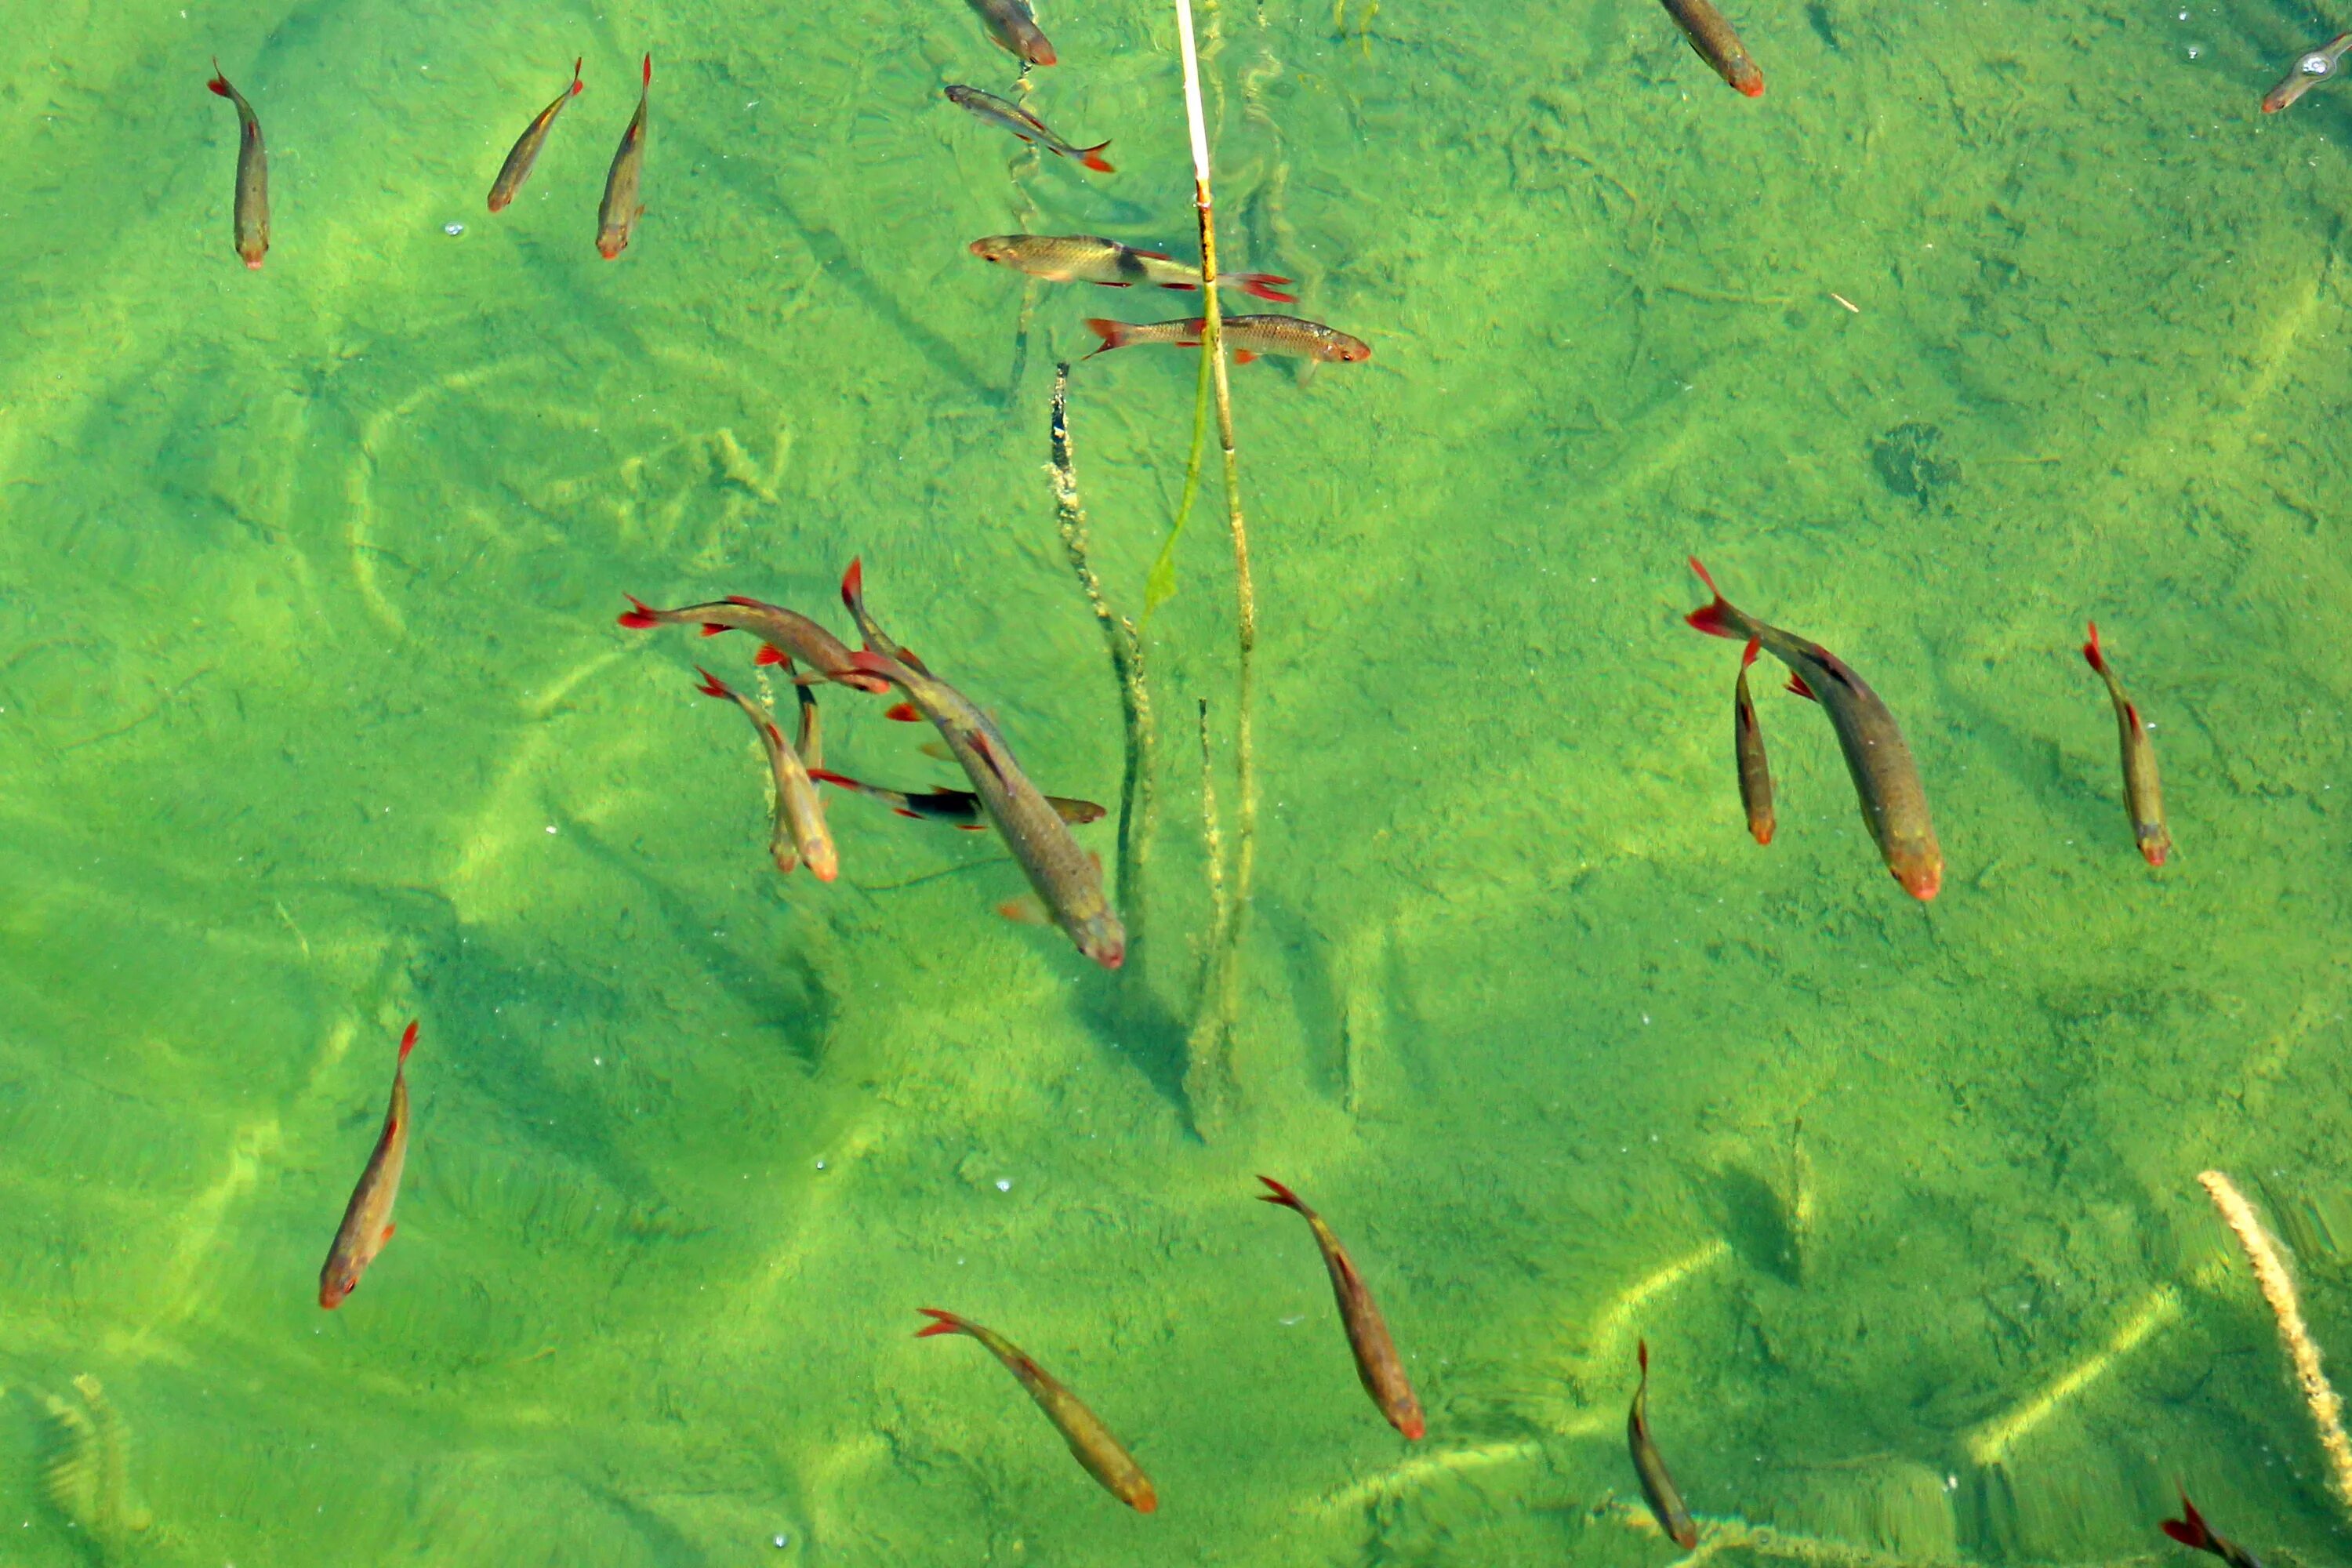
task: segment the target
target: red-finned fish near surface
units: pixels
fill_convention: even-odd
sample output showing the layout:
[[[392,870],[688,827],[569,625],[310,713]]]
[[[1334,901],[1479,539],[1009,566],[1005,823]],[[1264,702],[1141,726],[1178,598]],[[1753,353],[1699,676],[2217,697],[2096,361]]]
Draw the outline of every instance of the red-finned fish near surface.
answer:
[[[1040,27],[1025,0],[967,0],[972,10],[979,16],[993,41],[1028,66],[1049,67],[1057,63],[1055,49]]]
[[[1081,1466],[1112,1494],[1141,1513],[1154,1513],[1158,1500],[1151,1481],[1108,1428],[1079,1399],[1023,1352],[995,1331],[946,1310],[923,1307],[919,1311],[934,1321],[917,1333],[916,1338],[961,1333],[979,1340],[1013,1374],[1060,1433]]]
[[[417,1038],[418,1022],[410,1021],[401,1039],[386,1119],[378,1141],[353,1191],[320,1275],[320,1305],[333,1310],[357,1287],[362,1275],[394,1234],[393,1215],[410,1135],[409,1098],[404,1080],[404,1064]]]
[[[842,583],[842,596],[868,645],[856,658],[859,669],[884,677],[900,689],[919,715],[932,722],[970,779],[982,806],[1054,920],[1084,954],[1107,968],[1118,969],[1125,957],[1125,929],[1104,892],[1100,862],[1079,846],[1066,822],[1023,772],[1000,731],[977,706],[908,657],[876,623],[862,600],[862,563],[854,560]]]
[[[1762,97],[1765,88],[1762,73],[1747,52],[1736,30],[1710,0],[1663,0],[1665,9],[1681,28],[1696,52],[1730,85],[1749,98]]]
[[[1371,358],[1371,347],[1360,339],[1323,324],[1291,316],[1274,314],[1223,315],[1222,335],[1236,363],[1246,363],[1262,355],[1289,357],[1326,363],[1360,363]],[[1205,324],[1203,317],[1149,323],[1129,323],[1089,318],[1084,323],[1103,341],[1088,356],[1127,346],[1158,344],[1197,348]]]
[[[753,662],[763,665],[782,664],[796,658],[822,677],[877,695],[890,690],[888,680],[856,670],[854,651],[822,626],[794,611],[744,596],[672,609],[656,609],[628,595],[633,609],[617,616],[619,626],[640,630],[661,625],[698,626],[706,637],[741,629],[761,639],[762,645]]]
[[[1108,140],[1090,147],[1078,147],[1052,132],[1034,116],[1012,102],[973,87],[958,84],[944,89],[948,99],[983,121],[998,125],[1022,140],[1062,156],[1075,159],[1089,169],[1107,174],[1115,172],[1114,166],[1098,155],[1109,143]]]
[[[1791,669],[1790,690],[1821,703],[1839,741],[1867,824],[1891,873],[1906,890],[1922,900],[1933,900],[1939,889],[1944,864],[1917,769],[1897,724],[1883,701],[1845,663],[1820,645],[1756,619],[1725,601],[1704,567],[1695,558],[1689,563],[1715,598],[1685,618],[1692,627],[1710,635],[1744,641],[1753,638]]]
[[[1697,1530],[1664,1461],[1650,1436],[1646,1403],[1649,1369],[1645,1340],[1636,1341],[1640,1379],[1629,1409],[1628,1437],[1631,1457],[1646,1500],[1662,1531],[1682,1549],[1688,1552],[1697,1546]]]
[[[1757,658],[1761,644],[1752,637],[1745,647],[1735,695],[1735,751],[1740,794],[1749,831],[1759,846],[1769,846],[1776,826],[1772,783],[1763,740],[1748,688],[1748,670]]]
[[[827,828],[812,772],[822,766],[821,739],[814,699],[807,688],[795,686],[801,710],[799,743],[788,741],[772,716],[758,704],[699,668],[704,683],[698,689],[706,695],[732,701],[753,725],[770,765],[775,795],[774,818],[770,848],[779,870],[787,875],[803,859],[820,881],[835,881],[838,872],[838,853]]]
[[[2315,85],[2342,74],[2342,62],[2347,51],[2352,51],[2352,32],[2338,36],[2326,45],[2299,58],[2287,77],[2275,85],[2264,97],[2261,105],[2263,113],[2277,113],[2291,105]]]
[[[987,826],[978,796],[972,792],[950,789],[937,789],[923,793],[903,792],[872,784],[812,765],[809,775],[817,782],[831,784],[877,800],[899,816],[977,832]],[[1099,820],[1108,813],[1103,805],[1088,801],[1047,795],[1045,799],[1065,821],[1079,826]]]
[[[576,96],[584,89],[580,72],[584,58],[575,60],[574,74],[569,87],[534,118],[511,148],[487,197],[489,211],[494,214],[503,210],[510,202],[530,174],[559,112]]]
[[[613,160],[599,213],[597,249],[605,259],[616,259],[631,241],[635,224],[646,209],[638,198],[645,142],[651,74],[650,53],[644,56],[642,95]]]
[[[1424,1436],[1424,1416],[1388,1330],[1367,1286],[1328,1224],[1291,1190],[1273,1178],[1262,1175],[1258,1179],[1272,1190],[1259,1200],[1293,1209],[1307,1220],[1325,1262],[1360,1382],[1384,1417],[1408,1439],[1416,1440]]]
[[[968,248],[977,257],[1048,281],[1093,283],[1108,287],[1151,286],[1178,290],[1197,290],[1201,286],[1200,268],[1158,252],[1134,248],[1114,240],[1090,236],[1002,235],[972,241]],[[1269,273],[1222,273],[1218,281],[1263,300],[1293,303],[1296,298],[1275,288],[1292,279]]]
[[[248,269],[260,269],[270,244],[271,226],[268,184],[268,163],[261,127],[248,102],[226,79],[215,58],[215,74],[206,84],[212,92],[231,101],[239,121],[240,137],[234,205],[234,247]]]
[[[2212,1531],[2184,1491],[2180,1493],[2183,1519],[2160,1521],[2160,1528],[2167,1536],[2182,1544],[2217,1556],[2233,1568],[2263,1568],[2262,1563],[2251,1552]]]
[[[2164,866],[2172,846],[2165,820],[2160,782],[2152,744],[2138,713],[2103,654],[2095,621],[2090,623],[2083,654],[2087,663],[2105,680],[2117,724],[2127,809],[2139,850],[2151,868]]]

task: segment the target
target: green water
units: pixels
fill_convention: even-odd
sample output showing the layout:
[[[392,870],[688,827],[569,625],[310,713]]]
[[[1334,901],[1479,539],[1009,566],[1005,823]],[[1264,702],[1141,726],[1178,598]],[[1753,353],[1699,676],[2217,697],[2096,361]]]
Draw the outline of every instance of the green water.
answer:
[[[2352,1546],[2267,1313],[2193,1177],[2230,1169],[2294,1249],[2317,1339],[2352,1359],[2344,626],[2349,105],[2326,87],[2273,120],[2258,95],[2334,26],[2274,0],[1736,6],[1770,91],[1752,103],[1714,79],[1651,2],[1250,4],[1202,12],[1228,262],[1300,279],[1301,311],[1370,340],[1371,363],[1234,376],[1262,616],[1256,718],[1263,813],[1227,1117],[1204,1138],[1181,1086],[1206,892],[1194,701],[1210,698],[1223,826],[1234,827],[1232,571],[1213,480],[1149,639],[1160,805],[1139,963],[1117,979],[992,909],[1021,887],[994,845],[834,798],[842,879],[774,875],[753,738],[690,671],[752,680],[748,643],[617,628],[624,592],[667,605],[746,592],[823,616],[854,553],[882,623],[997,715],[1044,788],[1115,801],[1123,755],[1118,697],[1040,473],[1052,363],[1091,346],[1082,317],[1180,315],[1184,296],[1042,285],[1014,384],[1023,282],[962,247],[1016,226],[1187,248],[1189,175],[1171,17],[1150,0],[1044,8],[1061,57],[1031,103],[1118,173],[1036,163],[937,92],[1012,76],[960,4],[293,5],[16,3],[0,110],[0,1560],[13,1563],[1663,1564],[1622,1438],[1635,1334],[1653,1345],[1657,1436],[1700,1515],[1779,1529],[1841,1564],[2187,1562],[2155,1531],[2182,1479],[2217,1527],[2276,1562],[2340,1563]],[[1695,549],[1740,605],[1836,648],[1887,698],[1919,755],[1950,870],[1924,909],[1879,867],[1820,715],[1765,695],[1782,825],[1769,851],[1743,834],[1730,770],[1731,646],[1687,631]],[[1140,347],[1079,366],[1071,412],[1097,567],[1130,613],[1182,481],[1193,361]],[[1306,1227],[1250,1198],[1261,1170],[1295,1183],[1355,1250],[1421,1388],[1430,1435],[1407,1446],[1360,1394]],[[1150,1519],[1103,1494],[977,1344],[911,1338],[921,1305],[961,1310],[1021,1342],[1125,1436],[1160,1490]],[[319,1310],[316,1269],[382,1116],[394,1037],[423,1018],[400,1232],[346,1306]],[[2105,698],[2074,650],[2094,615],[2161,749],[2178,854],[2157,874],[2133,854]],[[259,111],[272,154],[277,242],[257,275],[230,252],[234,116],[202,85],[214,53]],[[656,55],[644,224],[618,264],[593,253],[595,204],[646,47]],[[824,698],[835,765],[906,785],[948,782],[912,731],[845,690]],[[505,147],[584,52],[587,84],[509,212],[480,210]]]

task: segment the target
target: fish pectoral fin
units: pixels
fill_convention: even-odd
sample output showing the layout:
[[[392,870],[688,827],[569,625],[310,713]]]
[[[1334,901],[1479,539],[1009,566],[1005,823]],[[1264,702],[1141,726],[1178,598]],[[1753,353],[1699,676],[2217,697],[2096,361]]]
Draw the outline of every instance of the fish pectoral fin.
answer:
[[[1044,904],[1033,894],[1024,894],[1018,898],[1005,901],[997,906],[996,912],[1000,917],[1017,924],[1042,926],[1052,923]]]
[[[380,1246],[389,1241],[394,1236],[396,1227],[394,1224],[387,1223],[382,1234],[379,1244]]]

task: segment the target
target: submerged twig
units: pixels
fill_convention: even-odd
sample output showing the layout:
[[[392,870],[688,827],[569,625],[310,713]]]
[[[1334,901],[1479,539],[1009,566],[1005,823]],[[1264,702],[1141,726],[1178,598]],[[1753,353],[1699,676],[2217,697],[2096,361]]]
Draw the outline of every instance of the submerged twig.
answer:
[[[1203,845],[1212,912],[1212,944],[1202,954],[1199,1010],[1188,1044],[1184,1089],[1196,1131],[1205,1131],[1222,1122],[1226,1104],[1227,1072],[1223,1033],[1213,1026],[1211,990],[1218,973],[1219,950],[1214,944],[1216,934],[1229,929],[1231,918],[1224,873],[1224,851],[1218,811],[1207,698],[1198,700]]]

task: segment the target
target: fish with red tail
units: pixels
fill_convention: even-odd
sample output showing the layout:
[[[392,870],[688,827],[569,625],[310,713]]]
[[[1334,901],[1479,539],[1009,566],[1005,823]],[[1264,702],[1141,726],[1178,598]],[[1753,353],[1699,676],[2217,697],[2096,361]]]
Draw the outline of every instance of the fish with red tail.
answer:
[[[2105,680],[2117,723],[2127,810],[2139,850],[2151,868],[2164,866],[2172,847],[2165,819],[2160,782],[2152,744],[2138,713],[2104,656],[2095,622],[2088,624],[2088,637],[2082,650],[2086,661]]]
[[[635,226],[646,209],[638,197],[644,153],[651,74],[650,53],[644,56],[642,95],[610,166],[604,193],[600,206],[596,248],[605,259],[616,259],[631,241]]]
[[[1845,663],[1820,645],[1758,620],[1725,601],[1703,566],[1695,558],[1689,563],[1715,598],[1685,618],[1692,627],[1710,635],[1738,640],[1754,639],[1792,671],[1790,689],[1820,704],[1830,719],[1853,778],[1867,826],[1892,875],[1916,899],[1931,900],[1939,891],[1943,863],[1918,772],[1903,735],[1885,703]]]
[[[1776,827],[1773,789],[1764,742],[1748,688],[1748,670],[1759,656],[1760,642],[1751,637],[1745,647],[1735,695],[1735,749],[1740,795],[1749,831],[1759,846],[1769,846]]]
[[[1090,236],[1002,235],[975,239],[968,247],[975,256],[1048,281],[1093,283],[1108,287],[1150,286],[1177,290],[1197,290],[1201,286],[1201,268],[1156,251],[1138,249],[1114,240]],[[1261,299],[1279,302],[1295,302],[1295,297],[1276,288],[1292,279],[1262,272],[1221,273],[1219,282]]]
[[[804,687],[795,686],[801,710],[798,744],[787,740],[772,717],[758,704],[699,668],[702,694],[732,701],[752,723],[770,764],[775,795],[774,818],[770,850],[779,871],[788,875],[803,860],[820,881],[832,882],[838,874],[838,855],[828,829],[811,771],[822,766],[822,742],[814,695]],[[784,667],[788,678],[792,669],[788,659]]]
[[[571,85],[532,120],[509,152],[490,189],[488,199],[488,211],[495,214],[508,206],[530,174],[560,110],[584,89],[580,72],[584,58],[576,59]]]
[[[901,816],[940,824],[969,831],[979,831],[987,826],[978,795],[972,792],[942,788],[920,793],[898,791],[869,784],[812,765],[809,771],[811,778],[877,800]],[[1066,822],[1080,826],[1099,820],[1108,814],[1104,805],[1088,801],[1047,795],[1045,800]]]
[[[822,677],[877,695],[891,689],[887,680],[856,670],[854,651],[821,625],[790,609],[738,595],[722,601],[670,609],[651,607],[633,595],[626,595],[634,608],[618,616],[617,624],[636,630],[662,625],[698,626],[706,637],[742,629],[760,638],[762,645],[753,661],[761,665],[783,664],[796,658]]]
[[[212,92],[231,101],[239,121],[240,134],[234,203],[234,246],[248,269],[260,269],[270,244],[271,229],[267,156],[258,119],[246,99],[228,82],[215,58],[215,74],[206,84]]]
[[[1048,67],[1057,64],[1055,50],[1037,23],[1026,0],[967,0],[970,5],[982,20],[992,41],[1027,66]]]
[[[1328,1224],[1287,1186],[1263,1174],[1258,1179],[1272,1190],[1259,1200],[1295,1210],[1307,1221],[1325,1262],[1360,1382],[1384,1417],[1408,1440],[1417,1440],[1424,1435],[1423,1414],[1387,1328],[1367,1286]]]
[[[1685,34],[1694,49],[1727,83],[1749,98],[1760,98],[1766,90],[1762,74],[1748,53],[1735,28],[1710,0],[1663,0],[1664,7]]]
[[[2263,1568],[2261,1562],[2249,1551],[2213,1531],[2184,1492],[2180,1493],[2183,1519],[2160,1521],[2160,1528],[2167,1536],[2186,1546],[2215,1555],[2232,1568]]]
[[[1246,363],[1263,355],[1329,363],[1360,363],[1371,358],[1371,347],[1362,340],[1321,323],[1279,314],[1240,314],[1222,317],[1222,335],[1236,363]],[[1102,319],[1087,319],[1085,324],[1102,340],[1088,357],[1120,347],[1156,344],[1197,348],[1206,325],[1203,317],[1149,323],[1126,323]]]
[[[2346,33],[2299,58],[2288,75],[2269,90],[2261,102],[2263,113],[2276,113],[2290,106],[2314,86],[2343,74],[2343,61],[2347,52],[2352,50],[2352,33]]]
[[[404,1064],[417,1039],[418,1022],[410,1021],[401,1039],[386,1120],[377,1143],[351,1197],[320,1275],[320,1305],[331,1310],[349,1296],[394,1233],[393,1214],[403,1173],[410,1132],[409,1098],[404,1080]]]
[[[944,89],[947,98],[983,121],[999,126],[1020,139],[1061,156],[1076,160],[1088,169],[1106,174],[1115,172],[1114,166],[1100,157],[1100,152],[1110,144],[1108,140],[1091,147],[1079,147],[1060,137],[1032,114],[1006,100],[969,85],[954,84]]]
[[[1667,1468],[1652,1438],[1647,1415],[1648,1360],[1645,1339],[1636,1341],[1640,1379],[1629,1410],[1628,1436],[1631,1456],[1643,1495],[1662,1531],[1683,1550],[1689,1551],[1697,1546],[1698,1531]]]
[[[1152,1483],[1112,1432],[1073,1394],[1026,1354],[995,1331],[947,1310],[927,1308],[918,1310],[934,1321],[916,1333],[918,1338],[960,1333],[978,1340],[1009,1370],[1057,1429],[1082,1467],[1118,1500],[1146,1515],[1156,1511],[1157,1497]]]
[[[916,711],[933,724],[972,784],[982,809],[1000,833],[1053,920],[1088,958],[1112,970],[1125,959],[1126,930],[1104,892],[1099,859],[1080,847],[1065,819],[1025,775],[999,730],[982,710],[913,658],[881,629],[865,606],[862,593],[862,562],[854,560],[842,581],[842,596],[867,644],[856,657],[858,670],[886,679],[902,690]]]

